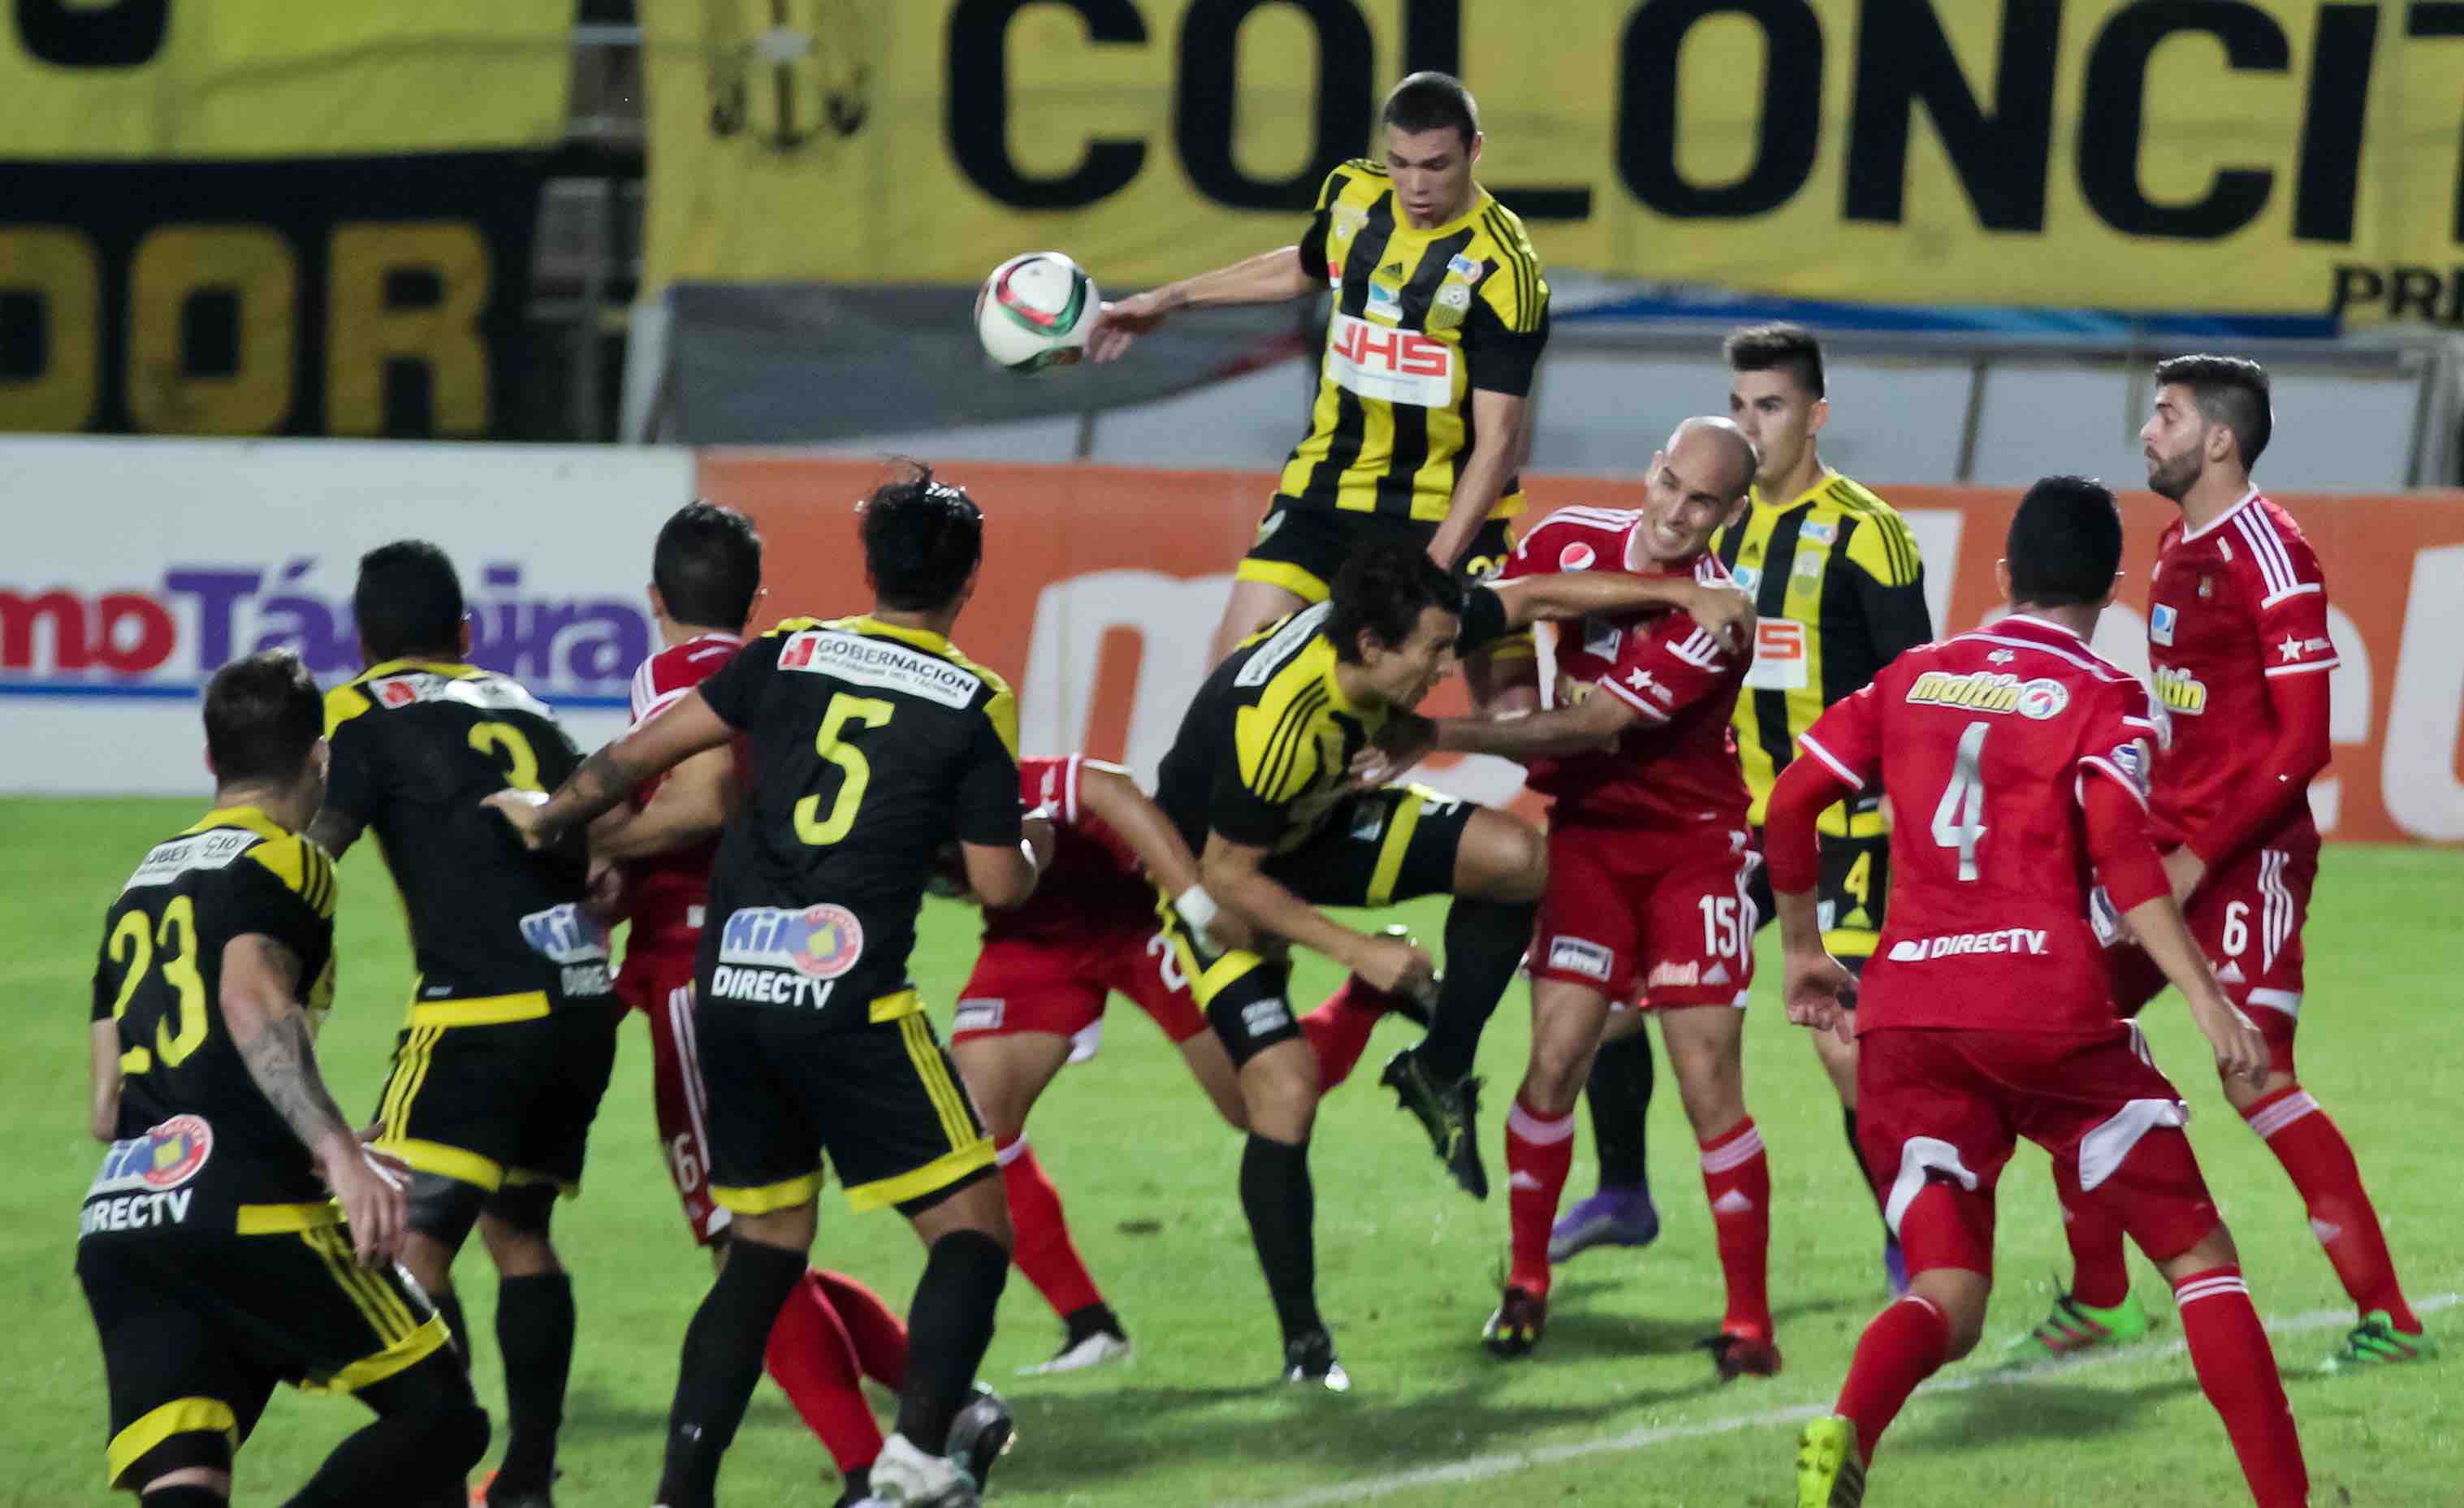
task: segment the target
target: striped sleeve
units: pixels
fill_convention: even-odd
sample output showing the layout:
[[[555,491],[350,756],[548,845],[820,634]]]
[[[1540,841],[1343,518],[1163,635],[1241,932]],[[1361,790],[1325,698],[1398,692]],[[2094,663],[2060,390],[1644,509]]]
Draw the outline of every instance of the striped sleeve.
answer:
[[[1543,331],[1550,292],[1538,258],[1519,221],[1505,208],[1492,202],[1480,211],[1479,222],[1493,268],[1477,288],[1480,298],[1492,310],[1507,333],[1529,336]]]

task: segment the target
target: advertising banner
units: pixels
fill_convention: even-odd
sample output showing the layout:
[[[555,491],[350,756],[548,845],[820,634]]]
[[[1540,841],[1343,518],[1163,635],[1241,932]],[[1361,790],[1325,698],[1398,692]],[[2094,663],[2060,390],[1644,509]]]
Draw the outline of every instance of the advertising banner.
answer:
[[[967,652],[1014,680],[1025,753],[1082,752],[1129,763],[1150,781],[1198,682],[1231,578],[1273,487],[1271,474],[961,464],[940,474],[967,487],[987,512],[987,563],[955,638]],[[2334,838],[2384,841],[2464,841],[2464,492],[2395,497],[2284,496],[2324,564],[2341,667],[2332,672],[2334,765],[2310,793],[2321,829]],[[887,474],[881,465],[720,448],[700,452],[700,493],[753,513],[767,537],[771,611],[834,616],[868,605],[852,504]],[[1971,628],[1995,611],[1993,571],[2016,495],[2003,490],[1881,487],[1917,535],[1938,632]],[[2156,542],[2174,506],[2148,493],[2124,495],[2126,586],[2099,629],[2095,647],[2127,669],[2146,674],[2145,602]],[[1634,481],[1532,477],[1533,518],[1560,506],[1635,507],[1641,490]],[[1435,773],[1436,783],[1483,800],[1511,801],[1520,790],[1519,767],[1482,759]],[[1437,710],[1463,706],[1459,681],[1441,689]]]
[[[349,601],[361,554],[404,536],[434,540],[455,560],[472,612],[473,662],[515,676],[554,708],[584,749],[622,732],[633,668],[657,646],[644,594],[658,525],[692,493],[690,453],[667,449],[18,439],[0,443],[0,493],[11,497],[11,549],[0,568],[0,710],[11,734],[0,752],[0,791],[72,794],[206,794],[199,692],[213,669],[234,656],[279,645],[297,648],[324,687],[348,679],[361,666]]]
[[[1545,26],[1518,0],[642,0],[650,69],[649,281],[973,283],[1007,253],[1057,244],[1111,289],[1130,291],[1296,240],[1328,170],[1374,150],[1382,94],[1406,72],[1432,67],[1463,76],[1483,104],[1482,182],[1523,216],[1546,264],[1808,297],[1894,302],[2320,314],[2464,323],[2464,0],[1551,0]]]

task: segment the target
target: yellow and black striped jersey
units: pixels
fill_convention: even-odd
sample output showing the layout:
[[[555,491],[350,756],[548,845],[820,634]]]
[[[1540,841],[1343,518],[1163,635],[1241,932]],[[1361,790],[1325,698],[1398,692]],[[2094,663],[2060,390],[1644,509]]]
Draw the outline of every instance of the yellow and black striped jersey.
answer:
[[[1385,726],[1387,708],[1357,706],[1346,698],[1335,679],[1336,648],[1323,631],[1332,604],[1322,602],[1270,625],[1243,643],[1200,686],[1160,767],[1156,800],[1194,851],[1201,854],[1210,829],[1236,842],[1284,852],[1305,842],[1345,797],[1350,760]]]
[[[1548,332],[1549,287],[1520,219],[1476,185],[1472,206],[1454,221],[1423,229],[1411,228],[1397,212],[1387,170],[1375,162],[1355,159],[1329,174],[1299,252],[1305,270],[1326,277],[1334,297],[1310,430],[1289,456],[1277,495],[1302,505],[1371,513],[1435,523],[1445,518],[1460,465],[1475,447],[1472,390],[1527,396]],[[1491,517],[1513,517],[1525,509],[1518,480],[1509,477]]]
[[[1740,583],[1754,593],[1760,617],[1756,653],[1733,722],[1743,770],[1753,798],[1749,820],[1760,826],[1772,784],[1797,752],[1798,741],[1830,704],[1859,689],[1900,653],[1933,637],[1917,542],[1901,516],[1878,495],[1837,472],[1826,472],[1812,490],[1783,504],[1753,493],[1746,517],[1714,536],[1713,551]],[[1821,818],[1820,831],[1831,836],[1871,836],[1883,831],[1877,795],[1836,805]]]
[[[117,1020],[121,1050],[117,1138],[86,1196],[80,1235],[261,1234],[336,1220],[308,1150],[258,1087],[229,1029],[220,1001],[224,950],[237,937],[262,934],[290,951],[301,965],[297,1000],[314,1022],[329,1009],[334,990],[332,945],[337,883],[334,863],[319,845],[277,825],[254,806],[219,808],[149,850],[108,910],[93,980],[92,1020]]]

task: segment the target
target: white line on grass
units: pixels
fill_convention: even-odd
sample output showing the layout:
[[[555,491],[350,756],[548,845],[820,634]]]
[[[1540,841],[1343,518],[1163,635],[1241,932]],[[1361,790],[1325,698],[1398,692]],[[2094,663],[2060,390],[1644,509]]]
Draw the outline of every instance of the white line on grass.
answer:
[[[1415,1488],[1476,1482],[1591,1455],[1635,1452],[1676,1441],[1801,1422],[1829,1412],[1828,1402],[1721,1417],[1689,1424],[1646,1428],[1612,1435],[1517,1452],[1482,1454],[1437,1466],[1332,1485],[1254,1504],[1246,1508],[1325,1508],[1379,1497]],[[2070,1359],[2055,1359],[1929,1381],[1917,1389],[1920,1394],[1962,1392],[1984,1388],[2021,1384],[2119,1363],[2154,1361],[2184,1354],[2187,1344],[2178,1338],[2163,1344],[2124,1346]],[[2346,1327],[2353,1323],[2351,1308],[2309,1312],[2265,1322],[2267,1332],[2278,1336]],[[2448,1293],[2412,1303],[2416,1314],[2427,1315],[2464,1302],[2464,1295]]]

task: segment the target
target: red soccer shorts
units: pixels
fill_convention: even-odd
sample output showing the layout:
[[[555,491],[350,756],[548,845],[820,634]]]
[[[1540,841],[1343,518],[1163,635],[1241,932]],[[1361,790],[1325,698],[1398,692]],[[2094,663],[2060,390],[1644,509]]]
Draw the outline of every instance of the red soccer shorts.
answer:
[[[1978,1195],[1970,1204],[1977,1249],[1968,1259],[1945,1260],[1936,1253],[1908,1252],[1912,1268],[1990,1262],[1994,1186],[2019,1137],[2035,1142],[2057,1160],[2075,1164],[2087,1195],[2105,1200],[2152,1262],[2188,1251],[2220,1223],[2183,1130],[2189,1112],[2148,1055],[2135,1024],[2116,1021],[2109,1032],[2087,1036],[1994,1030],[1886,1028],[1859,1034],[1858,1072],[1859,1139],[1878,1187],[1887,1189],[1884,1216],[1896,1235],[1907,1207],[1931,1178]]]
[[[710,1151],[705,1093],[693,1046],[693,951],[628,951],[615,983],[617,995],[648,1019],[653,1055],[655,1117],[662,1152],[695,1240],[704,1247],[715,1244],[730,1224],[730,1213],[714,1203],[709,1189]]]
[[[1537,918],[1530,971],[1534,978],[1558,980],[1596,990],[1614,1003],[1633,1002],[1643,1009],[1745,1004],[1752,975],[1756,912],[1746,889],[1757,863],[1745,829],[1701,828],[1678,834],[1571,824],[1551,827],[1549,836],[1549,884]]]
[[[1023,1033],[1045,1033],[1073,1038],[1101,1019],[1109,992],[1126,995],[1150,1016],[1176,1045],[1208,1029],[1176,954],[1161,931],[1143,926],[1135,929],[1110,929],[1082,940],[1061,943],[1026,938],[997,938],[985,944],[963,989],[953,1020],[952,1040]]]
[[[2317,872],[2317,851],[2259,848],[2209,876],[2185,908],[2189,926],[2229,997],[2255,1022],[2269,1044],[2274,1071],[2294,1074],[2294,1042],[2303,989],[2302,930]],[[2136,945],[2112,950],[2115,998],[2123,1015],[2130,1016],[2167,986],[2160,971]]]

